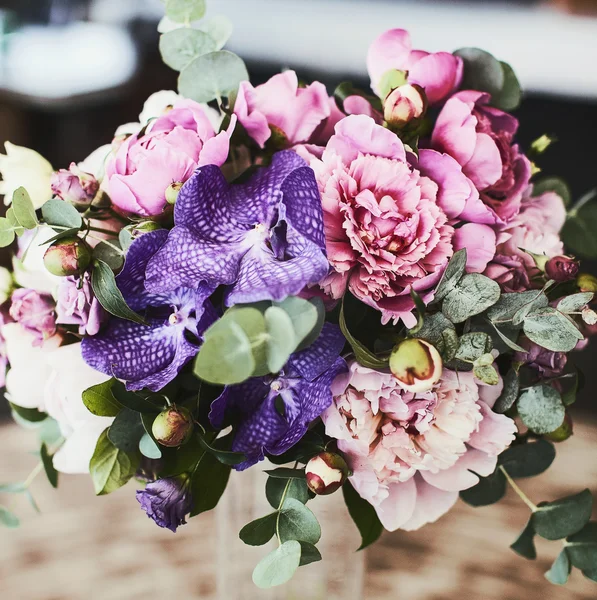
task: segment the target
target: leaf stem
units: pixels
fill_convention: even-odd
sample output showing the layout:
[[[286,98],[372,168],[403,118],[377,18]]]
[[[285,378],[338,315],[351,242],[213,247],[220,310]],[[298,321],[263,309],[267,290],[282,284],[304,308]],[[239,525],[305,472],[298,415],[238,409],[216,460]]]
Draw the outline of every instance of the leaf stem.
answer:
[[[115,231],[102,228],[93,226],[88,226],[88,231],[92,231],[109,235],[113,237],[117,237],[118,234]]]
[[[504,475],[509,484],[516,493],[527,506],[533,513],[537,511],[538,507],[532,502],[515,482],[506,470],[503,465],[499,465],[499,469]]]
[[[284,504],[292,479],[288,479],[281,498],[277,511],[276,524],[276,534],[278,541],[279,545],[281,545],[281,541],[279,529],[279,522],[281,510]]]

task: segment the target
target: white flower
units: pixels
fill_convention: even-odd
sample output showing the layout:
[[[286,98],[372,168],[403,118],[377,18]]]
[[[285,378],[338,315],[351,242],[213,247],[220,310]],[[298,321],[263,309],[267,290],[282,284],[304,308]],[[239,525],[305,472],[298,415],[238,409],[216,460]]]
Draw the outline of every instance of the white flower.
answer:
[[[44,203],[52,197],[50,182],[53,171],[52,165],[40,154],[29,148],[17,146],[7,141],[5,145],[6,155],[0,154],[0,171],[2,178],[0,185],[0,194],[5,196],[4,201],[7,206],[12,202],[12,197],[16,189],[23,187],[27,190],[36,209],[40,208]]]
[[[9,297],[11,293],[13,286],[13,280],[12,275],[9,270],[3,267],[0,267],[0,304],[3,304]]]
[[[95,150],[86,158],[77,165],[80,170],[86,173],[93,175],[97,181],[101,183],[105,174],[105,165],[112,151],[112,147],[109,143],[105,145],[101,146]]]

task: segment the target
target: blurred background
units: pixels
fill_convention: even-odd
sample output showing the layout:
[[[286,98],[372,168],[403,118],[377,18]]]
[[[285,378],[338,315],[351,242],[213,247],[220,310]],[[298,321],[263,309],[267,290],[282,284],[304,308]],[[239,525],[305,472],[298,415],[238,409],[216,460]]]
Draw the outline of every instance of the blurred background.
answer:
[[[390,27],[409,28],[415,47],[435,51],[478,45],[514,66],[526,95],[517,115],[521,122],[518,138],[524,148],[545,132],[558,140],[539,160],[544,174],[566,178],[576,199],[597,184],[597,0],[510,1],[392,0],[208,0],[209,13],[226,14],[236,26],[229,46],[246,60],[254,84],[260,83],[285,66],[298,70],[303,80],[320,79],[332,89],[347,78],[365,90],[368,85],[365,63],[367,47],[378,34]],[[176,88],[176,74],[161,63],[156,26],[164,11],[160,0],[0,0],[0,140],[35,148],[58,169],[83,158],[100,145],[109,142],[118,124],[136,120],[145,99],[155,90]],[[128,488],[96,501],[87,478],[65,478],[57,494],[40,481],[33,485],[43,515],[27,514],[21,530],[0,532],[0,598],[14,600],[131,600],[153,594],[168,599],[212,598],[215,578],[205,540],[215,543],[217,528],[213,517],[201,516],[174,537],[147,522]],[[439,522],[415,534],[388,534],[365,556],[366,599],[443,600],[597,599],[597,588],[575,571],[567,588],[552,587],[542,576],[559,550],[556,543],[540,545],[538,562],[527,563],[507,549],[525,523],[526,510],[514,495],[499,505],[482,509],[461,506]],[[572,414],[578,424],[576,435],[561,448],[553,469],[524,488],[544,501],[589,487],[597,493],[596,346],[575,358],[587,381]],[[23,479],[34,464],[34,439],[12,425],[4,405],[0,410],[0,482]],[[585,263],[584,268],[597,274],[597,264]],[[8,264],[10,255],[3,253],[0,262]],[[265,597],[256,592],[246,599]]]

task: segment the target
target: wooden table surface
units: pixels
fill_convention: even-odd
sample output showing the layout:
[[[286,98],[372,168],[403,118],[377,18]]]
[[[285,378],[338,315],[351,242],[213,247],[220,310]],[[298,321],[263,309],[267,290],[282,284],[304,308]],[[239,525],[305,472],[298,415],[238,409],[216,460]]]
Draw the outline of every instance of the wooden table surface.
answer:
[[[31,487],[43,513],[37,516],[23,498],[0,497],[4,505],[14,499],[23,523],[19,530],[0,529],[0,599],[5,600],[131,600],[157,598],[168,600],[216,599],[215,590],[216,519],[213,514],[200,515],[175,534],[158,528],[144,516],[134,497],[133,484],[109,496],[95,499],[89,478],[61,476],[59,489],[53,491],[41,475]],[[528,519],[528,510],[510,490],[505,500],[495,506],[473,509],[460,502],[450,514],[417,532],[385,534],[365,555],[365,599],[377,600],[596,600],[597,586],[574,571],[566,588],[553,586],[542,577],[561,547],[559,542],[538,541],[539,560],[531,562],[516,556],[508,547]],[[578,426],[574,438],[558,447],[558,458],[548,473],[531,481],[521,480],[521,486],[535,502],[551,499],[589,487],[597,493],[597,427]],[[28,451],[35,448],[35,435],[10,424],[0,426],[3,453],[0,458],[0,482],[22,480],[37,461]],[[245,600],[270,598],[252,587]],[[353,600],[346,592],[340,597],[328,591],[325,597]],[[313,565],[298,572],[307,579]],[[303,600],[312,600],[308,591],[299,596]],[[317,500],[311,506],[318,512]]]

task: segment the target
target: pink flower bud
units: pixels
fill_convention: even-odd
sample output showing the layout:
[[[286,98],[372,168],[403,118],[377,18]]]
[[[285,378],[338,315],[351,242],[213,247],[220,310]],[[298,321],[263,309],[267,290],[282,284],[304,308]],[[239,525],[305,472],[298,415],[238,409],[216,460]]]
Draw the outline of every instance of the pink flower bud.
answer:
[[[14,291],[11,298],[11,305],[9,311],[10,316],[24,328],[35,335],[36,339],[33,345],[41,345],[43,341],[53,336],[56,332],[56,316],[54,303],[52,297],[48,294],[43,294],[31,289],[21,288]]]
[[[78,206],[88,206],[94,199],[99,189],[99,184],[94,176],[81,170],[75,163],[71,163],[69,170],[62,169],[52,174],[51,187],[54,194],[63,200]]]
[[[155,419],[152,426],[152,432],[157,442],[166,447],[178,447],[188,442],[192,435],[194,427],[192,415],[186,408],[180,407],[170,407],[158,415]]]
[[[436,348],[427,341],[415,338],[410,338],[399,343],[394,349],[390,357],[389,365],[392,373],[399,382],[402,388],[413,393],[430,390],[440,379],[443,368],[442,358]]]
[[[347,463],[341,455],[329,452],[323,452],[314,457],[307,463],[305,471],[307,485],[312,492],[318,495],[328,495],[333,493],[339,489],[345,482],[349,473],[349,469]]]
[[[48,271],[54,275],[59,276],[72,276],[83,272],[89,266],[91,259],[91,251],[86,243],[82,240],[76,237],[68,237],[57,241],[49,247],[44,256],[44,264]]]
[[[425,112],[427,107],[427,103],[424,92],[418,85],[405,84],[393,90],[387,97],[384,103],[384,118],[391,128],[402,128],[410,122],[421,117]]]
[[[548,260],[545,266],[545,272],[548,278],[558,282],[566,282],[575,279],[579,271],[579,262],[572,258],[565,256],[557,256]]]

